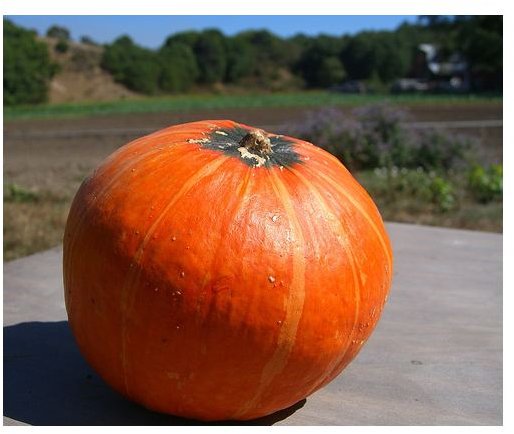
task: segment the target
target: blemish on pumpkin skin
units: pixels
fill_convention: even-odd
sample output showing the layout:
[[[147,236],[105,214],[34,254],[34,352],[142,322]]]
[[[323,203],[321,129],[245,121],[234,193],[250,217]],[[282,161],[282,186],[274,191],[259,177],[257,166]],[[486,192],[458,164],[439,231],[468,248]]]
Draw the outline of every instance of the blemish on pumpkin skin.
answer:
[[[268,275],[268,279],[270,283],[274,283],[276,279],[275,278],[274,276],[270,275],[269,277]]]
[[[185,272],[183,271],[180,272],[180,277],[183,278],[185,277]]]
[[[202,144],[209,143],[209,140],[206,138],[202,138],[200,139],[188,139],[187,141],[188,143],[197,144]]]

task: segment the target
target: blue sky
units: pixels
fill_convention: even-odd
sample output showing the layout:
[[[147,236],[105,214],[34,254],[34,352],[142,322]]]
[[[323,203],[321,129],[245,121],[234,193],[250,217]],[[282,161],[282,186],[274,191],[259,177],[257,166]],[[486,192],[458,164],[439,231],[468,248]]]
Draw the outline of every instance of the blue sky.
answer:
[[[73,40],[83,35],[88,35],[98,42],[103,43],[110,42],[122,34],[129,34],[137,43],[150,48],[155,48],[161,45],[165,38],[172,33],[187,30],[199,30],[207,28],[218,28],[230,36],[244,30],[265,28],[281,36],[290,36],[300,32],[310,35],[322,33],[337,35],[348,33],[352,34],[362,30],[392,30],[405,21],[412,22],[416,21],[417,16],[398,16],[388,15],[386,16],[9,16],[8,18],[21,26],[37,30],[39,34],[44,34],[51,25],[55,24],[67,27],[71,32]]]

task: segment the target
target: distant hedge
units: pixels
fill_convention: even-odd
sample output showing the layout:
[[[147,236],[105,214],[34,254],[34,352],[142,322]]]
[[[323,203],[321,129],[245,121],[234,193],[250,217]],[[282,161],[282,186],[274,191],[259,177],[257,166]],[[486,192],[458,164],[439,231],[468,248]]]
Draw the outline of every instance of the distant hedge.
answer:
[[[57,68],[55,64],[51,62],[46,44],[36,40],[36,33],[18,27],[8,20],[4,18],[4,105],[30,104],[41,103],[47,101],[49,83]]]

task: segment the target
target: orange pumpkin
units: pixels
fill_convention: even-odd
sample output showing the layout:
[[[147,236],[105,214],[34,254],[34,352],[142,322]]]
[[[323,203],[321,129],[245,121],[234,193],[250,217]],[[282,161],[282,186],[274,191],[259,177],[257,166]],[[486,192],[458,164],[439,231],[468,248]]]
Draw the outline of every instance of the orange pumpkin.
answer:
[[[127,397],[153,410],[201,420],[245,420],[263,416],[295,404],[331,381],[355,357],[377,323],[390,288],[392,272],[392,250],[379,213],[371,198],[336,158],[312,144],[294,138],[272,134],[230,121],[214,120],[177,125],[139,139],[117,150],[83,183],[72,204],[64,237],[64,287],[69,323],[83,355],[108,384]]]

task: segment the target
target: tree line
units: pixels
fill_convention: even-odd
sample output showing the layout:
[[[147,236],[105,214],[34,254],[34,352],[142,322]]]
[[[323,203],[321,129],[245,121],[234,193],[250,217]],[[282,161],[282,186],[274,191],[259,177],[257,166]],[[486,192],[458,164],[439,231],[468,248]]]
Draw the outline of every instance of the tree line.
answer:
[[[115,80],[132,90],[149,95],[186,92],[195,87],[211,88],[220,85],[276,91],[303,88],[328,88],[348,80],[360,80],[372,84],[377,90],[386,90],[394,79],[409,76],[416,48],[421,43],[432,43],[438,45],[443,53],[461,52],[468,59],[472,74],[481,78],[479,90],[502,90],[502,43],[503,21],[501,16],[421,16],[415,24],[404,23],[393,31],[363,31],[353,35],[332,36],[328,35],[308,36],[300,34],[287,38],[280,37],[267,30],[248,30],[230,37],[215,29],[182,32],[170,35],[157,50],[152,50],[142,47],[125,35],[104,46],[101,67],[112,74]],[[18,27],[4,19],[4,104],[29,103],[44,101],[44,86],[55,72],[42,44],[36,41],[34,33]],[[69,31],[55,26],[47,31],[50,37],[69,38]],[[83,42],[93,43],[90,38],[82,37]]]

